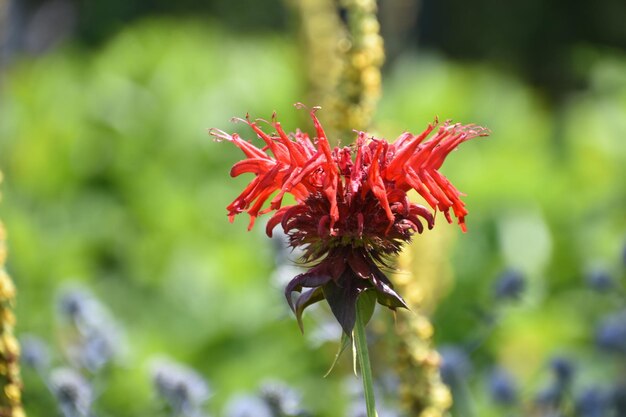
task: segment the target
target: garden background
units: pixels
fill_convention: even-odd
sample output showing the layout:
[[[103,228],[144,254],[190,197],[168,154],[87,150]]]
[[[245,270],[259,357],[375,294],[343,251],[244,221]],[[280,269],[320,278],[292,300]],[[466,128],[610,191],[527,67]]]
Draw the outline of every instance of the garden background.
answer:
[[[300,334],[275,278],[276,252],[259,227],[247,233],[245,218],[229,225],[225,208],[248,178],[229,179],[229,167],[241,158],[236,147],[211,140],[206,129],[214,127],[254,137],[241,126],[228,123],[232,116],[269,118],[276,111],[287,130],[311,129],[304,112],[292,108],[296,101],[310,104],[307,56],[293,2],[267,1],[139,1],[0,0],[0,169],[4,174],[0,215],[9,233],[8,270],[17,285],[17,336],[36,335],[49,343],[53,366],[66,362],[59,293],[78,287],[98,298],[117,322],[119,351],[96,385],[96,416],[156,416],[162,408],[149,380],[151,358],[165,356],[193,367],[207,379],[213,393],[204,410],[218,416],[236,393],[253,393],[266,379],[282,380],[302,393],[302,405],[316,416],[346,416],[350,405],[348,357],[328,378],[322,378],[333,358],[338,343],[315,333],[321,325],[308,316],[305,337]],[[404,131],[419,132],[436,117],[490,127],[492,136],[465,144],[442,170],[467,197],[469,233],[452,230],[446,256],[449,275],[429,309],[438,347],[465,346],[471,363],[463,372],[471,410],[479,416],[501,415],[502,409],[491,398],[489,377],[496,366],[513,375],[519,402],[533,402],[551,382],[550,360],[565,358],[575,365],[574,398],[591,386],[610,393],[626,381],[626,325],[606,337],[606,326],[626,309],[626,3],[619,1],[475,1],[394,0],[378,4],[388,60],[383,69],[383,93],[371,132],[391,140]],[[56,402],[36,372],[24,365],[24,404],[29,416],[48,416]],[[516,272],[525,279],[520,297],[497,300],[496,280]],[[323,123],[328,114],[323,108],[318,114]]]

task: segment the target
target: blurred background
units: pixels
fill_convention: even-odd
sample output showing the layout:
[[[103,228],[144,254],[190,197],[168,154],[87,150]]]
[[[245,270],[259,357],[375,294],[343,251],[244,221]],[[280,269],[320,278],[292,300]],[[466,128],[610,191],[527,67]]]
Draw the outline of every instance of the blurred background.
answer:
[[[228,177],[230,166],[241,158],[235,146],[213,142],[206,133],[210,126],[254,136],[228,120],[235,115],[269,118],[274,110],[288,130],[312,128],[293,104],[311,97],[308,66],[296,1],[212,0],[161,1],[95,0],[0,0],[0,169],[4,175],[0,216],[8,229],[10,254],[7,268],[18,288],[17,332],[24,344],[24,404],[30,416],[49,416],[51,408],[72,415],[123,416],[186,415],[263,416],[262,412],[245,413],[278,392],[294,403],[286,415],[353,416],[354,389],[348,354],[329,377],[322,379],[334,356],[339,335],[320,310],[308,315],[302,336],[281,294],[289,261],[264,235],[262,226],[246,232],[247,218],[228,223],[225,209],[249,179]],[[446,276],[431,276],[433,295],[425,304],[443,360],[443,378],[454,391],[456,416],[547,415],[626,416],[626,3],[620,0],[580,1],[528,1],[392,0],[379,3],[379,15],[386,48],[382,95],[371,132],[391,140],[404,131],[421,132],[435,117],[490,127],[491,138],[469,142],[449,158],[442,171],[467,197],[469,233],[438,220],[448,237],[442,247]],[[390,411],[379,410],[381,417],[394,415],[393,395],[398,383],[382,352],[375,372],[384,376],[380,390],[390,392]],[[430,257],[421,257],[415,271],[427,270]],[[428,245],[429,233],[417,237]]]

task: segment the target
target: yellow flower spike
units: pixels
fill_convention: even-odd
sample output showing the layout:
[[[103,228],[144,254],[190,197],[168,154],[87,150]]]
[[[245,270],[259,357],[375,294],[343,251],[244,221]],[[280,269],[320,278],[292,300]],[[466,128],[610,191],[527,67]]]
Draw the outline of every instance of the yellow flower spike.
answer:
[[[450,416],[448,411],[452,404],[452,398],[449,390],[441,380],[439,373],[441,358],[433,346],[432,338],[434,334],[434,329],[427,316],[436,306],[438,299],[450,280],[451,272],[447,261],[440,253],[446,253],[450,243],[450,235],[444,230],[432,230],[428,240],[415,239],[400,256],[400,272],[395,276],[398,289],[405,295],[405,299],[411,310],[410,312],[399,312],[397,318],[399,342],[396,368],[400,381],[400,390],[401,404],[408,415],[423,417],[439,417]]]
[[[370,126],[381,92],[381,67],[384,61],[384,47],[376,14],[377,8],[375,0],[339,0],[339,7],[344,12],[345,22],[340,18],[336,2],[329,0],[301,0],[294,3],[300,14],[300,25],[309,55],[307,65],[312,93],[311,102],[320,103],[322,108],[329,110],[327,114],[331,116],[327,123],[328,127],[327,132],[329,137],[347,140],[353,136],[352,130],[366,131]]]
[[[15,285],[4,268],[7,256],[6,241],[6,231],[3,225],[0,221],[0,373],[2,377],[0,381],[2,388],[0,392],[0,415],[14,417],[26,417],[21,404],[21,388],[22,384],[19,369],[19,360],[20,350],[18,342],[13,333],[13,328],[15,324],[15,317],[12,310],[16,294]],[[0,172],[0,182],[3,177]]]
[[[0,301],[12,302],[15,297],[16,290],[14,285],[12,281],[6,271],[2,269],[0,272]]]

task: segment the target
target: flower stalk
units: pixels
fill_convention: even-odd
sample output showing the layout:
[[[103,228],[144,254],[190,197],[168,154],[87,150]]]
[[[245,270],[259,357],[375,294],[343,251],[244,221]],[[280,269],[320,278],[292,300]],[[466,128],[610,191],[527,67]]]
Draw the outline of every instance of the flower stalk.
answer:
[[[321,104],[322,108],[329,109],[328,124],[330,136],[334,139],[335,144],[341,139],[351,138],[353,130],[369,130],[381,92],[381,68],[385,60],[383,42],[377,17],[377,6],[375,0],[300,0],[293,2],[300,15],[300,25],[305,45],[304,49],[308,51],[307,66],[312,101]]]
[[[376,0],[340,0],[339,3],[345,15],[345,36],[338,46],[342,49],[343,63],[339,81],[337,99],[331,108],[337,118],[335,123],[341,136],[349,137],[353,129],[364,130],[369,128],[381,93],[381,68],[385,59],[383,39],[380,34],[380,25],[378,21]]]
[[[377,417],[375,405],[375,397],[373,385],[373,379],[369,354],[365,327],[374,310],[376,298],[368,296],[366,292],[359,297],[357,302],[356,319],[353,335],[354,339],[354,347],[358,362],[360,367],[367,413],[367,417]]]
[[[428,240],[418,239],[405,249],[399,258],[399,271],[394,277],[398,290],[404,297],[411,311],[401,312],[396,316],[397,350],[398,354],[395,363],[400,385],[399,390],[401,405],[407,415],[419,417],[447,417],[452,403],[451,391],[442,381],[440,375],[441,357],[434,347],[433,339],[434,329],[428,317],[434,310],[438,301],[446,291],[452,281],[452,270],[446,255],[452,243],[452,234],[444,229],[438,229],[431,232]]]

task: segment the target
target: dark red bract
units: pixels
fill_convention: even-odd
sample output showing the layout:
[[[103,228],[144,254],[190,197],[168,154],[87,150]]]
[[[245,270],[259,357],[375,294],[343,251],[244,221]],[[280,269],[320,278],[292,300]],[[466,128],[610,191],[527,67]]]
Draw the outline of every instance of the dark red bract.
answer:
[[[354,325],[356,299],[365,290],[375,290],[378,302],[392,309],[407,307],[381,269],[391,255],[397,254],[415,232],[422,233],[425,224],[430,230],[434,224],[434,215],[437,210],[443,212],[448,222],[452,222],[451,210],[464,232],[467,211],[460,199],[461,193],[438,171],[447,155],[464,141],[488,134],[487,130],[478,126],[445,123],[437,128],[437,121],[419,135],[404,133],[392,144],[359,131],[355,145],[331,148],[314,110],[310,113],[318,136],[313,141],[303,132],[287,135],[275,119],[271,122],[277,134],[267,134],[255,123],[246,118],[246,122],[266,144],[261,149],[235,135],[212,129],[212,136],[232,142],[242,150],[247,158],[232,167],[231,176],[252,172],[255,177],[238,197],[227,207],[230,220],[243,211],[249,213],[251,230],[258,215],[275,211],[267,225],[267,234],[271,237],[273,228],[280,224],[289,237],[291,246],[305,248],[304,260],[313,266],[306,272],[295,277],[286,287],[286,297],[301,326],[301,314],[307,306],[325,298],[345,332],[350,334]],[[410,202],[406,194],[415,189],[431,208]],[[282,206],[283,197],[288,192],[297,200],[295,205]],[[293,292],[300,293],[294,301]]]

